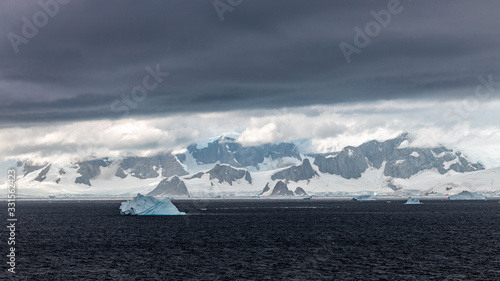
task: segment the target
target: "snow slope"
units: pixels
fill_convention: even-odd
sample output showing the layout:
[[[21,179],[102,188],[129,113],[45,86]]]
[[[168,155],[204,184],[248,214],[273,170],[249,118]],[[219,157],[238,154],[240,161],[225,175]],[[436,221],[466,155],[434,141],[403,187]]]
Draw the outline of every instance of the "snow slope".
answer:
[[[365,194],[376,195],[426,195],[433,194],[445,196],[456,194],[464,190],[491,195],[500,195],[500,168],[461,173],[451,170],[441,175],[437,169],[422,171],[408,178],[394,178],[384,175],[385,165],[402,164],[427,157],[425,153],[407,152],[410,157],[402,159],[395,158],[393,163],[382,162],[381,168],[377,169],[371,165],[362,173],[361,177],[347,179],[339,175],[320,172],[318,166],[311,164],[318,175],[308,180],[290,181],[286,183],[289,189],[293,191],[298,187],[303,188],[307,194],[321,196],[352,196]],[[154,166],[145,168],[153,169],[158,173],[158,177],[140,179],[129,174],[124,179],[116,175],[119,163],[111,161],[108,167],[92,166],[93,172],[90,180],[91,186],[74,182],[80,175],[77,171],[80,164],[64,164],[52,163],[43,181],[39,182],[43,170],[49,166],[42,167],[26,175],[18,167],[19,173],[17,184],[17,195],[23,197],[41,197],[46,198],[50,195],[76,197],[132,196],[138,193],[150,193],[164,178],[162,174],[162,168]],[[221,183],[216,179],[211,180],[207,171],[211,170],[218,163],[206,164],[198,164],[191,154],[187,153],[184,161],[180,163],[190,175],[180,176],[192,197],[234,196],[258,196],[267,184],[272,189],[279,180],[272,180],[272,175],[292,165],[299,165],[303,161],[293,157],[281,157],[274,159],[268,157],[261,163],[245,168],[251,175],[251,183],[242,178],[230,184],[226,182]],[[458,157],[454,157],[444,163],[440,162],[446,170],[455,164],[460,164]],[[349,147],[347,151],[346,161],[356,156],[355,148]],[[0,186],[0,196],[5,196],[7,191],[7,184],[4,180]],[[344,165],[346,169],[357,168],[361,160]],[[314,164],[314,157],[299,156]],[[406,140],[401,143],[400,148],[406,147],[408,144]],[[205,172],[200,178],[192,176],[200,172]],[[31,165],[23,168],[33,169],[39,165]],[[95,169],[100,169],[97,177],[93,178],[96,173]],[[339,170],[329,172],[337,174]],[[445,156],[445,152],[441,152],[441,156]],[[326,159],[338,156],[328,156]],[[431,150],[431,154],[437,154]]]
[[[24,176],[18,168],[17,189],[17,195],[20,197],[47,197],[48,195],[63,196],[131,196],[140,192],[146,193],[155,188],[162,179],[160,169],[158,178],[141,179],[129,176],[124,179],[114,176],[114,172],[113,167],[101,167],[101,174],[96,178],[91,180],[91,186],[75,183],[75,180],[79,175],[76,168],[69,165],[63,165],[53,164],[44,181],[40,182],[35,180],[41,169]],[[0,188],[0,194],[6,194],[6,182]],[[64,174],[60,176],[59,172],[62,167]]]
[[[313,168],[320,175],[309,180],[304,180],[297,182],[291,181],[287,183],[289,189],[294,190],[298,187],[303,188],[309,195],[326,196],[346,196],[366,194],[391,195],[406,194],[420,195],[435,194],[446,196],[453,195],[465,190],[491,195],[500,195],[500,168],[464,173],[459,173],[452,171],[442,175],[436,171],[430,170],[419,173],[407,179],[393,178],[383,175],[385,163],[380,169],[370,168],[363,173],[360,179],[346,179],[341,176],[321,173],[314,164]],[[21,174],[18,178],[17,191],[18,196],[27,197],[45,197],[49,195],[62,196],[130,196],[139,193],[147,193],[153,190],[163,178],[160,169],[158,178],[140,179],[129,176],[124,179],[110,175],[114,171],[112,167],[101,168],[103,173],[91,181],[91,186],[74,183],[74,179],[79,175],[74,167],[53,165],[46,177],[42,183],[34,180],[39,173],[35,171],[25,176]],[[193,174],[181,177],[192,197],[237,196],[255,196],[260,194],[267,183],[272,189],[278,180],[271,180],[271,176],[279,170],[264,170],[251,172],[252,182],[251,184],[242,178],[231,185],[225,182],[219,183],[217,179],[209,180],[210,174],[205,174],[200,178],[187,179]],[[389,182],[401,189],[396,191],[388,187]],[[0,188],[2,194],[6,195],[6,182]],[[66,172],[63,176],[58,173],[61,168]],[[207,172],[208,168],[202,171]],[[55,182],[60,179],[59,183]]]
[[[500,168],[489,169],[466,173],[458,173],[451,171],[441,176],[440,174],[434,171],[426,171],[418,174],[408,179],[394,179],[394,183],[405,190],[412,190],[419,191],[423,194],[428,193],[434,193],[446,195],[451,195],[456,194],[465,190],[485,194],[500,195]]]

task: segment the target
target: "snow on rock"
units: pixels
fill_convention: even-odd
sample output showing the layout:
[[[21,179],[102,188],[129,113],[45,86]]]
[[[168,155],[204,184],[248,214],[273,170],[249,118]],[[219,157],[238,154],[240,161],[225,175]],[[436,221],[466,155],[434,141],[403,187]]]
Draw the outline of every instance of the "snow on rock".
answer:
[[[481,194],[467,191],[462,191],[462,192],[448,197],[449,200],[487,200],[487,197]]]
[[[259,196],[262,195],[270,195],[271,190],[269,186],[269,183],[267,183],[263,190],[259,195]]]
[[[136,198],[121,203],[120,208],[120,215],[137,215],[141,216],[152,215],[185,215],[185,212],[180,212],[175,205],[171,202],[169,198],[166,198],[160,201],[154,197],[137,194]]]
[[[420,172],[408,179],[393,178],[393,183],[403,190],[420,190],[422,194],[431,192],[446,195],[453,195],[464,190],[484,194],[488,194],[491,196],[498,196],[500,193],[500,168],[494,168],[492,169],[482,170],[466,173],[459,173],[454,171],[450,171],[443,175],[437,172],[432,170]]]
[[[451,166],[451,165],[455,164],[459,164],[460,163],[460,159],[459,157],[455,157],[453,160],[449,161],[443,162],[443,167],[444,169],[449,170]]]
[[[396,148],[401,149],[408,148],[409,146],[409,141],[407,140],[403,140],[405,141],[400,142],[402,143]]]
[[[293,165],[299,165],[303,162],[297,158],[293,157],[283,157],[275,159],[274,160],[270,157],[265,157],[262,163],[259,163],[257,166],[253,167],[246,167],[246,168],[249,172],[266,171],[274,170],[292,166]]]
[[[410,154],[410,155],[414,157],[419,157],[420,156],[418,152],[415,151]]]

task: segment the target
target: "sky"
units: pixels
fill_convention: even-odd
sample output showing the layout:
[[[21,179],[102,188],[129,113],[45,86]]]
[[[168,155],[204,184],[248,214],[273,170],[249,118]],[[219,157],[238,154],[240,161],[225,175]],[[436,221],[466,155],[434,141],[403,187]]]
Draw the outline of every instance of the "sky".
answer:
[[[384,140],[409,131],[415,146],[445,145],[459,150],[491,167],[500,166],[500,98],[500,30],[500,1],[296,1],[226,0],[128,1],[82,1],[60,0],[22,1],[0,1],[0,160],[35,158],[52,160],[69,156],[80,158],[148,154],[163,150],[180,150],[188,144],[203,141],[223,134],[239,135],[238,141],[246,145],[293,140],[305,152],[325,152],[336,151],[347,145],[358,145],[371,139]]]

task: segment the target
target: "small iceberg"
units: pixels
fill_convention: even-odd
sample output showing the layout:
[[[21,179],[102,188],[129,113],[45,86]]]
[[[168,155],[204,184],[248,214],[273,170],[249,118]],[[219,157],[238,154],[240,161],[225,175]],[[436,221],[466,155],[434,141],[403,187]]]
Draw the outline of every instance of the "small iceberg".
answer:
[[[411,195],[410,197],[409,195],[407,202],[404,204],[424,204],[418,199],[412,199]]]
[[[465,190],[460,193],[448,197],[449,200],[487,200],[487,197],[481,194],[467,191],[466,192]]]
[[[145,196],[138,193],[135,198],[131,200],[127,200],[126,202],[122,202],[119,209],[121,215],[129,215],[148,216],[171,215],[185,215],[185,213],[179,211],[175,205],[171,202],[169,198],[166,198],[161,201],[152,196]]]
[[[353,201],[375,201],[376,199],[369,195],[360,195],[362,196],[353,197],[352,200]]]

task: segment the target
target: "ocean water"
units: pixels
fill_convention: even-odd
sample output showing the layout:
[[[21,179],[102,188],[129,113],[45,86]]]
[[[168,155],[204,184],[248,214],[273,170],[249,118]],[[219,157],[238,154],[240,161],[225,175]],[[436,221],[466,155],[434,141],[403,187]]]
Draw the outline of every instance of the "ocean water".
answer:
[[[5,260],[0,278],[18,280],[500,280],[500,204],[496,201],[465,202],[453,201],[424,201],[424,205],[404,205],[402,201],[353,202],[325,200],[178,200],[173,202],[188,216],[139,217],[119,216],[120,201],[18,201],[17,214],[19,219],[16,230],[16,273],[12,279],[6,264],[8,230],[4,227],[0,251]],[[6,212],[2,212],[2,219],[6,226]],[[1,202],[0,206],[6,210],[6,202]]]

